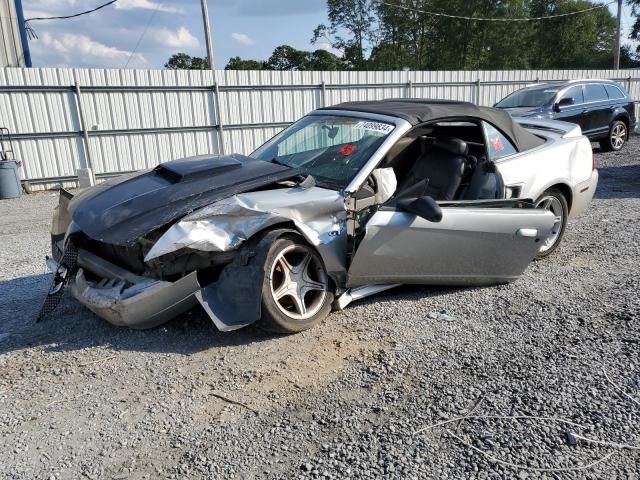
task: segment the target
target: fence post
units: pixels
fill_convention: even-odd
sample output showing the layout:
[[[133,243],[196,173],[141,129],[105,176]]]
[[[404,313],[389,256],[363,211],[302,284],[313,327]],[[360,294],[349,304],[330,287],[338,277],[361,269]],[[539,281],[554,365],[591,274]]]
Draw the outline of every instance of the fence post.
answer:
[[[215,121],[217,126],[216,128],[218,135],[218,153],[221,155],[225,155],[224,139],[223,130],[223,125],[220,107],[220,95],[218,82],[216,81],[213,86],[215,105]]]
[[[480,99],[481,91],[480,93],[481,84],[481,80],[479,77],[476,82],[476,105],[479,105],[480,103]]]
[[[412,98],[412,81],[410,78],[407,83],[406,98]]]
[[[631,89],[632,77],[629,75],[627,79],[627,92],[630,96],[631,94]]]
[[[326,107],[326,84],[324,80],[323,79],[320,86],[321,88],[321,105],[322,107]]]
[[[80,123],[81,130],[86,163],[84,167],[80,165],[76,172],[78,177],[79,186],[82,188],[95,185],[95,178],[93,170],[93,164],[90,151],[89,138],[81,100],[81,90],[80,85],[76,82],[74,87],[76,110]]]

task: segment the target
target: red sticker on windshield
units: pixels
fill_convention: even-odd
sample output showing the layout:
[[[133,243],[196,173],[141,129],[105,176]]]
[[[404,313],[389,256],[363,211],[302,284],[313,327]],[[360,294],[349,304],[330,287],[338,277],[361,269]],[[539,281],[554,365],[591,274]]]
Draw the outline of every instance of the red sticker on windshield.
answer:
[[[352,144],[344,144],[338,151],[339,154],[344,156],[348,156],[352,154],[357,150],[357,146],[356,146]]]
[[[495,152],[499,152],[503,150],[504,146],[499,136],[494,136],[496,137],[491,138],[492,147]]]

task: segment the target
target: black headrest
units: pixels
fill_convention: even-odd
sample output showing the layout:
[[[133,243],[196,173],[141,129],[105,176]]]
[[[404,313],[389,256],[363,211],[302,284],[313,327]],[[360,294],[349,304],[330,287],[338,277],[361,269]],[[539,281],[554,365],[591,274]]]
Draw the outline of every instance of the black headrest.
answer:
[[[406,136],[399,139],[389,150],[386,155],[384,162],[385,166],[391,165],[395,162],[397,158],[404,154],[414,143],[420,139],[420,137],[416,138],[414,137]],[[416,154],[419,155],[423,152],[421,151]]]
[[[465,141],[456,138],[444,137],[436,138],[433,144],[433,148],[439,149],[455,155],[459,155],[466,156],[468,153],[468,146]]]

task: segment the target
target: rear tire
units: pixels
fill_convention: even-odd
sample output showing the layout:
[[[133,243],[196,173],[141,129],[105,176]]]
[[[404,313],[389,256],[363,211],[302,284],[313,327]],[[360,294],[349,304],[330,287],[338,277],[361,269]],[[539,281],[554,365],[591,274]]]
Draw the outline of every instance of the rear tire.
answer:
[[[569,208],[565,197],[559,189],[555,188],[550,188],[541,195],[535,203],[536,207],[552,211],[556,217],[556,221],[549,236],[542,240],[542,244],[538,253],[535,258],[540,259],[546,258],[556,250],[563,238],[567,223]]]
[[[330,312],[334,297],[330,282],[321,257],[314,248],[295,236],[278,238],[271,246],[267,255],[264,268],[265,274],[262,291],[262,314],[259,326],[265,330],[278,333],[296,333],[309,329],[322,321]]]
[[[606,138],[600,141],[601,149],[605,151],[617,151],[621,150],[628,139],[628,129],[626,123],[620,120],[615,120],[611,125],[608,134]]]

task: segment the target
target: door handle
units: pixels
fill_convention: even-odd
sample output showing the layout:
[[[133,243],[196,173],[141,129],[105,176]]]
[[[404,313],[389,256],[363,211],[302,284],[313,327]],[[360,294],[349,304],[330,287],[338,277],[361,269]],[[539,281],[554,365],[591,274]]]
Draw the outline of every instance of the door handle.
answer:
[[[538,232],[537,229],[533,228],[520,228],[516,233],[516,235],[520,237],[531,238],[537,237]]]
[[[588,111],[590,110],[586,110],[586,109],[582,111],[582,115],[584,115],[590,112]]]

